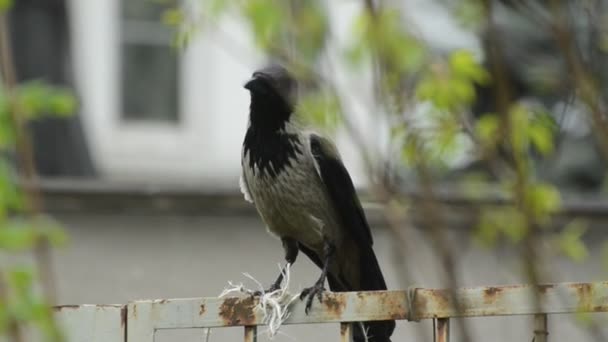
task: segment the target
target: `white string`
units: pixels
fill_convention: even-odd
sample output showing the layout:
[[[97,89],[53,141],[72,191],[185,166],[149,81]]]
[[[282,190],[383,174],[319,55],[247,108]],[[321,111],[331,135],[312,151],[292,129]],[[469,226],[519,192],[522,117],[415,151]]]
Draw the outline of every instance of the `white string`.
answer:
[[[257,286],[261,294],[259,297],[259,302],[255,309],[260,311],[264,314],[263,323],[269,327],[264,330],[271,340],[278,334],[289,336],[279,330],[290,314],[289,307],[293,302],[299,298],[300,294],[291,295],[288,291],[290,280],[290,266],[288,263],[282,272],[283,276],[283,281],[279,289],[269,292],[265,292],[262,284],[249,274],[245,272],[243,275],[253,281]],[[236,284],[230,281],[227,282],[231,286],[223,290],[219,297],[221,298],[231,294],[244,293],[251,295],[257,292],[245,287],[243,284]]]

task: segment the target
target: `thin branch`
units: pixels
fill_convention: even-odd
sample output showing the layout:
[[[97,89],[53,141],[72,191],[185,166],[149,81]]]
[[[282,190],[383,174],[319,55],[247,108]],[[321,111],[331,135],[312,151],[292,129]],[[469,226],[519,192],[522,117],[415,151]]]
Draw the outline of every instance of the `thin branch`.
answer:
[[[42,211],[42,203],[36,180],[36,170],[31,139],[19,102],[15,98],[17,94],[17,80],[13,58],[12,50],[8,25],[8,14],[3,12],[0,16],[0,70],[2,73],[2,80],[4,91],[7,92],[12,100],[10,112],[17,138],[16,144],[18,159],[18,164],[20,172],[30,186],[24,188],[26,213],[32,217],[34,217]],[[34,255],[39,268],[40,277],[46,299],[51,306],[55,303],[55,282],[52,270],[52,260],[48,241],[45,239],[39,239],[34,248]]]
[[[592,123],[591,127],[594,133],[596,140],[605,159],[608,160],[608,119],[603,111],[607,108],[604,102],[595,80],[591,71],[587,69],[577,48],[574,36],[572,32],[572,28],[563,12],[563,5],[560,1],[552,0],[551,5],[555,23],[551,26],[553,34],[565,59],[573,81],[581,99],[587,106],[590,112]]]

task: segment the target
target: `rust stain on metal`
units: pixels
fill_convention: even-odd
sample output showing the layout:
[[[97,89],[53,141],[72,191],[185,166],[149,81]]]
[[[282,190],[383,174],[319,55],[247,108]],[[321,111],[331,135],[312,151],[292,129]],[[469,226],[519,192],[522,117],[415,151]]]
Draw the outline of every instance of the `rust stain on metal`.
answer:
[[[436,319],[434,323],[435,327],[434,341],[437,342],[449,342],[450,338],[450,328],[449,319],[447,318],[438,318],[440,319]]]
[[[402,300],[401,300],[390,293],[382,293],[379,299],[380,306],[385,307],[389,307],[396,311],[395,313],[391,315],[391,319],[403,319],[408,317],[409,313],[407,312],[406,303]]]
[[[255,316],[254,309],[255,305],[253,297],[248,297],[246,298],[229,298],[225,299],[220,307],[219,315],[227,326],[246,325],[251,325],[255,324]]]
[[[342,313],[346,304],[345,302],[339,299],[332,295],[324,295],[323,301],[322,302],[325,306],[327,308],[328,312],[334,315],[339,317]]]
[[[125,326],[127,322],[127,307],[125,306],[124,305],[121,309],[121,327],[125,327]]]
[[[205,304],[201,304],[200,307],[199,311],[199,315],[203,315],[205,313],[206,309]]]
[[[503,288],[491,287],[487,287],[483,292],[483,300],[485,304],[487,304],[494,303],[497,299],[500,294],[503,290]]]
[[[538,291],[543,294],[546,294],[547,291],[554,288],[554,285],[550,284],[538,284],[537,287]]]
[[[412,313],[410,315],[412,320],[418,320],[424,318],[442,317],[446,315],[450,315],[453,308],[450,291],[443,289],[432,289],[434,290],[418,289],[413,299],[413,302],[411,306]]]
[[[577,291],[578,298],[578,302],[579,310],[584,311],[591,311],[592,307],[592,303],[593,291],[591,284],[586,283],[582,284],[574,284],[568,285],[572,288]]]
[[[589,297],[592,293],[592,289],[591,284],[585,283],[583,284],[574,284],[568,285],[573,288],[577,291],[577,292],[580,298],[585,298]]]
[[[447,311],[451,309],[452,307],[450,296],[448,290],[441,290],[437,291],[433,291],[432,294],[433,297],[436,298],[436,301],[440,310]]]
[[[340,341],[343,342],[350,342],[351,338],[351,324],[349,323],[341,323],[340,326]]]
[[[80,305],[61,305],[59,306],[54,306],[53,309],[55,311],[61,311],[65,309],[77,309],[81,307]]]
[[[384,305],[393,305],[393,299],[394,297],[389,295],[389,293],[381,293],[379,299],[380,303]]]
[[[348,324],[340,324],[340,335],[343,336],[347,333],[349,328]]]
[[[608,305],[595,305],[597,306],[593,306],[592,311],[597,312],[604,312],[608,311]]]

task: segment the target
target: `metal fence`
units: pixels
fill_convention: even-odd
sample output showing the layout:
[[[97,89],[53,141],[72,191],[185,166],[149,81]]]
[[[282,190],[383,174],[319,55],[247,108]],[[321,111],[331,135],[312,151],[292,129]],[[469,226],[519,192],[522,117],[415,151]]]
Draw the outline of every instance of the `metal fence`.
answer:
[[[565,283],[541,285],[518,285],[487,287],[461,288],[455,290],[415,288],[404,291],[325,293],[322,304],[314,305],[308,316],[304,312],[304,304],[300,301],[295,301],[290,309],[291,314],[284,324],[329,323],[339,323],[341,341],[351,341],[351,322],[383,320],[405,320],[416,321],[430,319],[434,321],[434,341],[450,341],[450,318],[513,315],[530,315],[534,317],[534,329],[531,333],[537,342],[546,342],[548,334],[547,327],[547,314],[587,312],[608,312],[608,282],[590,283]],[[236,298],[203,298],[169,299],[134,301],[126,305],[85,305],[56,307],[57,318],[64,327],[69,342],[153,342],[155,332],[162,329],[208,328],[244,326],[244,342],[252,342],[257,340],[257,325],[264,325],[264,314],[256,308],[257,300],[252,297]]]

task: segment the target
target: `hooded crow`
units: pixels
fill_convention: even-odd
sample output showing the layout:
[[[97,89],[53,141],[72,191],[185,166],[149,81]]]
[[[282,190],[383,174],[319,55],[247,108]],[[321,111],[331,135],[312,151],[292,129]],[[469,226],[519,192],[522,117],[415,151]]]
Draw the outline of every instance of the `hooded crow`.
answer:
[[[306,313],[310,310],[314,298],[321,300],[326,278],[332,291],[366,291],[387,289],[384,278],[372,247],[373,241],[370,229],[348,172],[342,162],[335,146],[330,140],[320,135],[300,128],[294,121],[294,109],[297,104],[297,82],[283,66],[270,65],[253,73],[252,77],[245,85],[251,96],[249,122],[242,148],[242,173],[240,185],[246,199],[254,204],[269,232],[281,239],[284,250],[286,262],[293,265],[300,250],[311,259],[321,270],[321,275],[314,285],[302,292],[301,298],[306,300]],[[364,323],[369,342],[389,342],[395,326],[394,320]],[[359,326],[355,324],[354,341],[365,341],[365,337]],[[278,289],[283,279],[282,272],[269,290]]]

